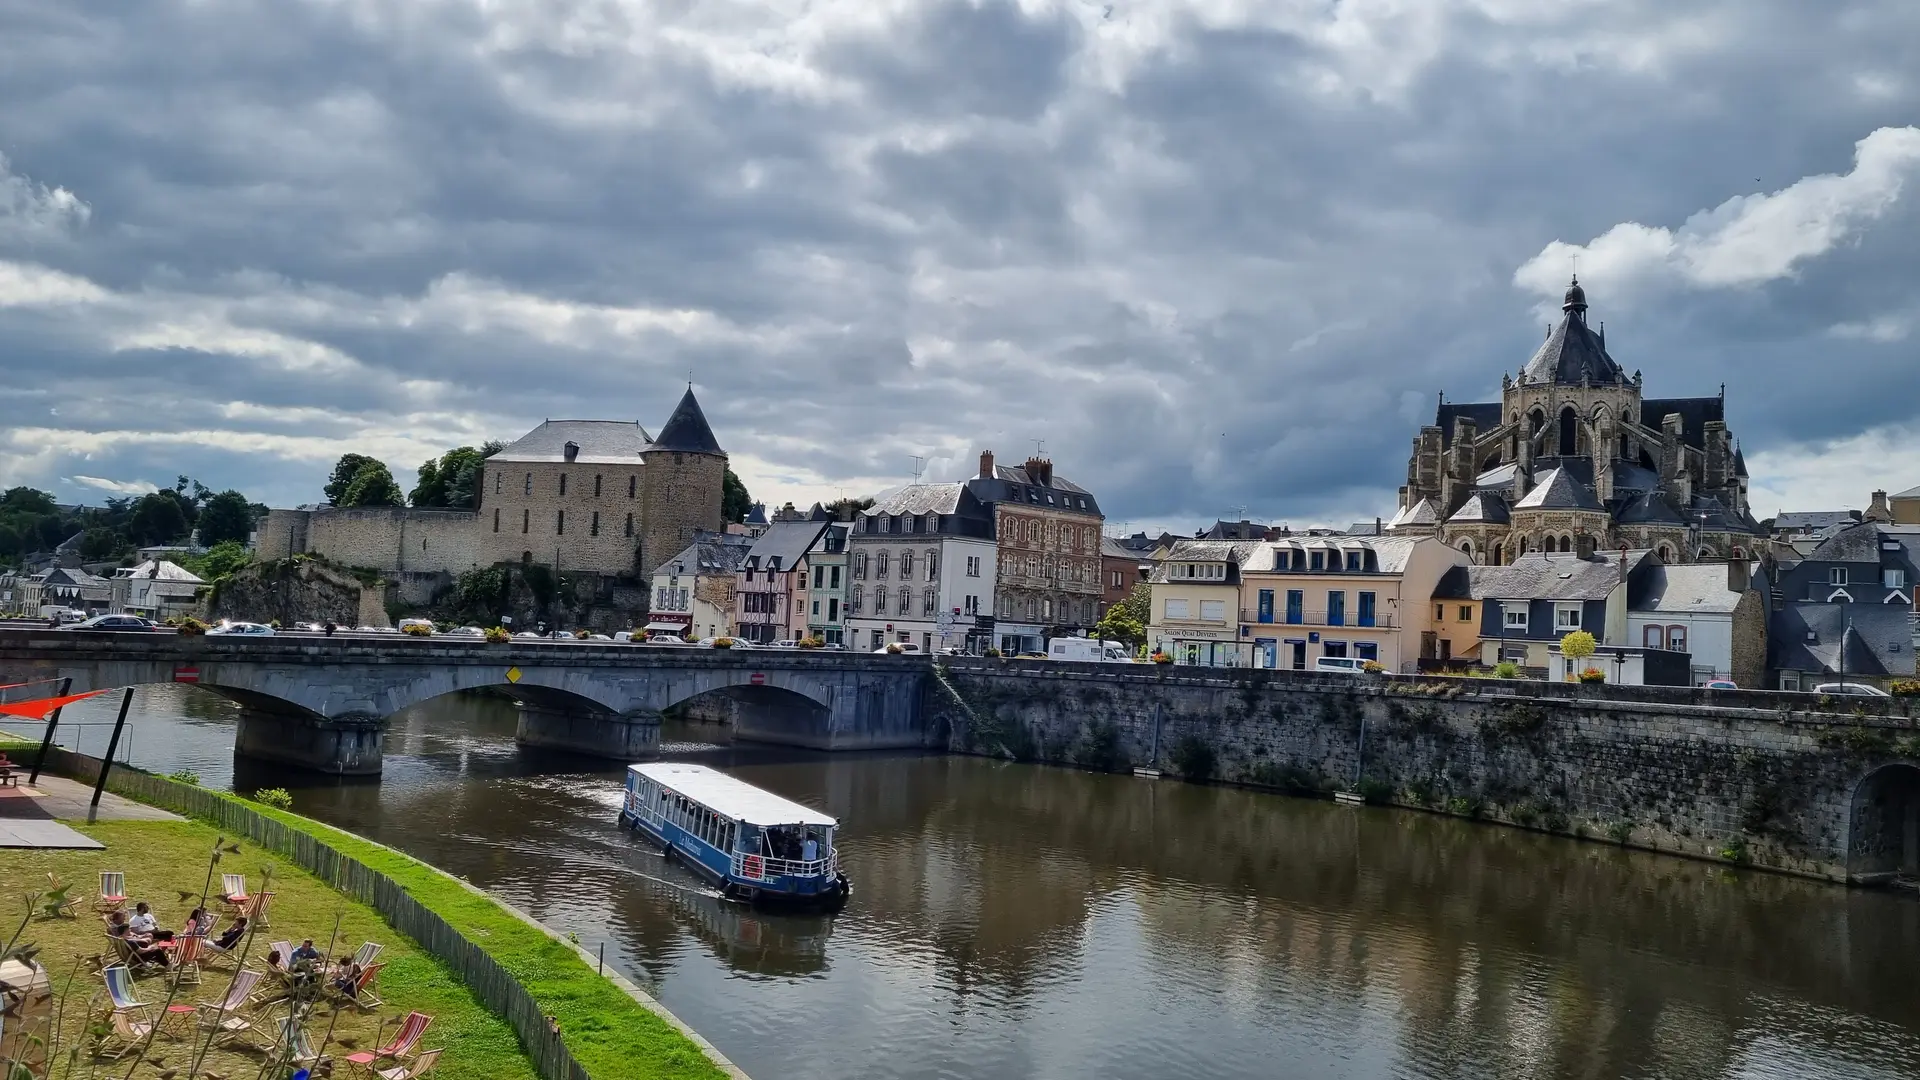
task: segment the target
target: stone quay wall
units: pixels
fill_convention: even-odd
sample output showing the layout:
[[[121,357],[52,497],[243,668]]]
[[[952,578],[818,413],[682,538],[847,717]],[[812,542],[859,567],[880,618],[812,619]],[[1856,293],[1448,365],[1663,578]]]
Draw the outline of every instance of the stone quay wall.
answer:
[[[1909,788],[1920,773],[1886,766],[1920,763],[1912,702],[1817,699],[1808,695],[1439,678],[1387,678],[1237,669],[1208,669],[951,658],[928,681],[925,715],[930,741],[949,750],[1112,770],[1147,767],[1173,774],[1309,795],[1356,789],[1370,800],[1484,818],[1525,827],[1836,880],[1863,879],[1901,865],[1901,817],[1913,818]]]

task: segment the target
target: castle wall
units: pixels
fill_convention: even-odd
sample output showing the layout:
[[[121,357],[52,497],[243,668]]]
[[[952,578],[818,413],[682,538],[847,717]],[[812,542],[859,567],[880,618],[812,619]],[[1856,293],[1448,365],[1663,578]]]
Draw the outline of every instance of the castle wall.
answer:
[[[557,557],[561,571],[590,571],[612,575],[633,573],[642,530],[651,470],[637,460],[633,464],[489,461],[482,479],[481,508],[474,523],[476,556],[481,564],[524,561],[553,566]],[[719,515],[720,485],[714,482],[713,507],[716,522]]]
[[[656,567],[690,544],[698,531],[720,531],[723,527],[722,504],[727,460],[725,456],[677,451],[650,451],[644,454],[645,476],[640,484],[642,495],[641,536],[637,555],[629,551],[629,568],[637,558],[639,572],[643,580],[650,580]]]
[[[328,509],[307,512],[305,550],[342,565],[393,571],[445,572],[457,574],[476,565],[475,530],[476,513],[467,511],[403,508]],[[263,529],[262,557],[280,557],[277,549],[268,547]],[[275,540],[284,544],[287,538],[275,536]]]

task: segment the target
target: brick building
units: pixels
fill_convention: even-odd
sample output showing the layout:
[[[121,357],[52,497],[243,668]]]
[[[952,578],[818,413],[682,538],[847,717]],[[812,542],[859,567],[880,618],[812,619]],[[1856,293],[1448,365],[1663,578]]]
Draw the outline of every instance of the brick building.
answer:
[[[970,495],[993,514],[998,559],[994,593],[995,634],[999,648],[1010,654],[1043,650],[1045,638],[1088,631],[1100,618],[1103,596],[1102,513],[1091,493],[1054,473],[1051,460],[1035,456],[1018,467],[996,466],[992,451],[981,453],[979,474],[964,483]]]
[[[255,542],[263,558],[282,558],[306,551],[339,563],[394,572],[452,573],[503,562],[542,564],[560,571],[651,577],[656,567],[691,544],[698,532],[721,530],[726,458],[689,387],[656,438],[634,421],[548,420],[488,459],[476,483],[476,510],[311,507],[271,511]]]

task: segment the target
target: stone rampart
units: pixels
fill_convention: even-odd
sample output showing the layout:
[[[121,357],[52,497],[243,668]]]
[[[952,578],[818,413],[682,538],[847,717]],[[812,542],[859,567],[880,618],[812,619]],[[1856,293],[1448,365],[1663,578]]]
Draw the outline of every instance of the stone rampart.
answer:
[[[1252,670],[1213,670],[957,658],[946,665],[946,688],[930,679],[926,715],[931,735],[953,750],[1112,769],[1151,767],[1175,774],[1304,793],[1358,790],[1376,800],[1498,820],[1512,824],[1831,879],[1869,881],[1920,869],[1920,740],[1909,701],[1854,702],[1795,694],[1444,679],[1395,679]]]
[[[457,574],[476,566],[476,514],[470,511],[399,508],[320,509],[308,512],[307,551],[343,565],[391,571],[447,572]]]

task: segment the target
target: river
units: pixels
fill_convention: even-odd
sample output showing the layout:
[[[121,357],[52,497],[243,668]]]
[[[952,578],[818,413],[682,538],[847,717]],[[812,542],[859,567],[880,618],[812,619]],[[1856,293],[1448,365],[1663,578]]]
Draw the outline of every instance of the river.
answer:
[[[456,696],[396,716],[380,782],[337,782],[242,761],[240,787],[287,786],[299,811],[398,847],[491,890],[605,955],[759,1080],[1148,1078],[1908,1078],[1920,1075],[1920,903],[1906,895],[1861,891],[1421,814],[976,759],[906,754],[837,755],[727,744],[724,729],[668,728],[666,755],[703,761],[843,818],[843,859],[856,891],[838,917],[763,917],[723,904],[614,824],[622,771],[610,763],[518,749],[510,703]],[[209,787],[234,783],[233,707],[199,690],[167,686],[139,690],[124,756],[153,771],[193,769]],[[103,750],[115,703],[109,696],[69,709],[62,726],[87,753]]]

